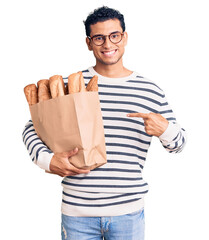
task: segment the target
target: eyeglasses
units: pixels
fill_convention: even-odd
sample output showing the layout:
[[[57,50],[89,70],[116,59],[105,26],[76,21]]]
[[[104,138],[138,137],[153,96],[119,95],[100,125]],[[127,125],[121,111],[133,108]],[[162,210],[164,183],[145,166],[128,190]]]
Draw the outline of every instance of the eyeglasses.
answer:
[[[108,37],[111,42],[115,44],[119,43],[122,40],[124,33],[116,32],[112,32],[111,34],[107,35],[95,35],[91,37],[87,37],[97,46],[100,46],[104,44],[106,40],[106,37]]]

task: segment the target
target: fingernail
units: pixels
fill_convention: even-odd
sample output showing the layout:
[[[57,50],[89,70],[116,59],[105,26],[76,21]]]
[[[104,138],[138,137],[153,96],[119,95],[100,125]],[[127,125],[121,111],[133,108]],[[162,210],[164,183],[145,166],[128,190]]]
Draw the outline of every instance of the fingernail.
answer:
[[[75,152],[79,149],[77,147],[73,150]]]
[[[127,116],[130,116],[130,114],[127,114]]]

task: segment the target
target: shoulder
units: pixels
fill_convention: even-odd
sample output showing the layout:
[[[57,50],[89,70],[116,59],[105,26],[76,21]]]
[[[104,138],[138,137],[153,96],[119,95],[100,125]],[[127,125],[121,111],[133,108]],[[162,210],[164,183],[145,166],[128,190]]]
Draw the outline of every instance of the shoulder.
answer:
[[[137,72],[134,72],[134,77],[130,78],[127,82],[135,84],[136,88],[137,86],[139,87],[153,90],[157,92],[161,95],[164,96],[164,92],[163,91],[158,84],[154,81],[148,78]]]

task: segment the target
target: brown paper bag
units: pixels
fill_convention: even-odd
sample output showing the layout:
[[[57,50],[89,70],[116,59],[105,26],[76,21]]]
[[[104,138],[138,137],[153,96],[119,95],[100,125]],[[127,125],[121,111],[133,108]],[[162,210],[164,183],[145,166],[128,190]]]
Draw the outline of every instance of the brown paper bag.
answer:
[[[54,153],[66,151],[73,149],[77,147],[79,152],[68,160],[76,167],[84,169],[93,169],[106,163],[106,153],[104,131],[99,99],[98,92],[80,92],[78,93],[70,94],[45,101],[30,106],[31,117],[37,134],[41,139]]]

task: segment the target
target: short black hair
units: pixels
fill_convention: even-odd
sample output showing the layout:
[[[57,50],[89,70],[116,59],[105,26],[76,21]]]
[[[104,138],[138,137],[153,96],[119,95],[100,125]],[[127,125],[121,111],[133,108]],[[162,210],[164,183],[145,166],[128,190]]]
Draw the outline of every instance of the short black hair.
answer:
[[[86,36],[90,36],[91,28],[90,30],[90,25],[96,24],[98,22],[103,22],[107,20],[114,19],[118,19],[120,22],[121,26],[123,30],[123,32],[125,31],[125,27],[124,16],[117,10],[110,8],[106,6],[104,6],[99,8],[94,10],[94,11],[90,13],[84,22],[86,34]]]

